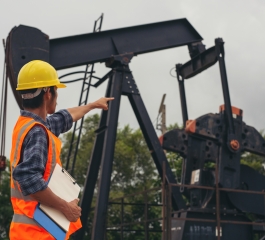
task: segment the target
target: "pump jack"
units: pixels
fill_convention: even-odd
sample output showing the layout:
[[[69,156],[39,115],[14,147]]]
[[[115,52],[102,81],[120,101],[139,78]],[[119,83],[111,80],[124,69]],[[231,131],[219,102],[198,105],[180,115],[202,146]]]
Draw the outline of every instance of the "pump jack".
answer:
[[[183,65],[177,64],[176,69],[179,86],[181,101],[184,129],[175,129],[168,132],[160,138],[162,145],[164,149],[178,153],[183,157],[184,165],[182,172],[182,184],[190,186],[189,190],[185,190],[183,194],[190,199],[190,204],[187,209],[175,212],[174,219],[174,231],[172,239],[216,239],[217,236],[222,239],[235,239],[248,240],[253,239],[253,233],[265,233],[263,229],[265,211],[264,204],[264,195],[259,194],[265,189],[265,177],[246,165],[240,165],[240,158],[242,153],[247,152],[254,153],[258,155],[265,156],[265,141],[259,132],[254,128],[245,124],[242,120],[243,111],[231,105],[224,58],[224,41],[219,38],[215,40],[215,46],[204,51]],[[192,77],[216,63],[219,62],[224,101],[224,105],[220,106],[220,112],[217,114],[208,113],[194,120],[188,120],[188,117],[184,84],[184,80]],[[247,218],[246,213],[256,214],[257,220],[251,224],[251,220]],[[211,162],[215,164],[215,169],[205,167],[206,162]],[[212,223],[200,222],[200,219],[210,220],[218,219]],[[194,220],[189,221],[177,220],[183,218]],[[253,191],[247,193],[243,190]]]
[[[58,70],[92,63],[103,62],[112,70],[92,86],[96,87],[108,79],[106,97],[113,96],[116,100],[111,102],[108,111],[102,113],[84,187],[83,195],[81,201],[82,213],[81,222],[86,225],[95,186],[100,168],[99,187],[92,234],[92,240],[104,239],[104,231],[110,185],[110,181],[121,95],[128,97],[140,126],[160,176],[162,176],[162,166],[165,165],[166,180],[168,184],[175,184],[176,180],[170,168],[163,149],[180,153],[184,159],[183,184],[189,184],[193,172],[200,175],[195,183],[200,186],[214,186],[216,190],[206,191],[195,187],[181,192],[179,186],[173,186],[172,191],[172,202],[176,220],[174,223],[178,230],[172,234],[172,239],[196,239],[206,239],[202,233],[193,232],[195,221],[188,221],[178,220],[179,217],[212,219],[213,211],[211,207],[218,201],[221,188],[236,189],[242,188],[242,181],[249,189],[260,191],[265,188],[265,178],[246,166],[239,166],[240,155],[244,150],[265,156],[265,142],[261,135],[252,127],[246,125],[242,120],[242,110],[231,106],[225,67],[223,41],[216,38],[215,46],[207,50],[201,42],[202,38],[186,19],[170,21],[81,35],[48,40],[49,36],[35,28],[24,26],[14,27],[9,34],[7,41],[6,59],[7,63],[7,72],[16,100],[21,108],[21,100],[15,89],[17,75],[21,67],[30,60],[37,59],[49,62]],[[140,54],[176,47],[186,45],[189,49],[191,60],[185,64],[176,66],[181,98],[183,121],[185,129],[177,129],[167,132],[160,139],[161,145],[144,105],[140,93],[130,69],[129,64],[133,57]],[[193,121],[188,121],[184,84],[184,80],[195,75],[216,63],[219,61],[224,98],[224,103],[219,114],[207,114]],[[222,193],[220,195],[220,215],[225,207],[228,218],[223,219],[242,221],[247,221],[244,212],[256,213],[263,222],[264,210],[263,195],[244,194],[236,192]],[[239,238],[231,231],[231,225],[218,221],[218,236],[222,227],[223,239],[251,239],[252,230],[250,225],[236,225],[238,230],[245,234]],[[214,162],[218,171],[204,170],[204,164],[208,161]],[[197,224],[200,228],[213,229],[217,222]],[[84,238],[84,227],[74,237],[79,240]],[[190,207],[186,206],[181,194],[190,198]],[[208,232],[209,239],[215,239],[215,235]],[[249,204],[254,199],[256,204]]]

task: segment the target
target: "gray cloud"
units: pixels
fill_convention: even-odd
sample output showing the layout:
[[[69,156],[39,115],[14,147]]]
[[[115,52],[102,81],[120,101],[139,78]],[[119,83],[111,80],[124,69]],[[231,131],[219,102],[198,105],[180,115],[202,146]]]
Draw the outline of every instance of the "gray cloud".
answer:
[[[225,57],[232,105],[244,110],[244,121],[258,130],[265,128],[265,115],[263,108],[265,87],[264,86],[265,66],[262,57],[265,53],[264,45],[265,41],[264,27],[265,23],[265,3],[260,0],[251,1],[243,0],[204,1],[178,0],[159,1],[149,0],[122,1],[118,0],[109,1],[105,0],[91,1],[38,1],[0,0],[0,32],[1,38],[6,38],[10,30],[15,26],[22,24],[35,27],[49,35],[51,39],[61,37],[92,32],[94,21],[104,12],[104,18],[102,30],[114,29],[118,28],[182,18],[187,18],[204,39],[207,48],[213,46],[215,38],[222,37],[225,42]],[[162,95],[167,94],[165,102],[167,109],[167,124],[182,123],[179,95],[177,80],[169,75],[169,71],[177,63],[183,63],[190,59],[186,46],[137,56],[133,58],[130,66],[149,114],[152,121],[156,119]],[[210,112],[217,112],[223,101],[218,64],[210,69],[187,81],[186,84],[189,118],[193,119]],[[69,84],[67,89],[59,90],[58,108],[65,108],[77,105],[80,93],[80,83]],[[19,110],[9,88],[7,122],[6,156],[10,150],[12,129],[19,114]],[[120,125],[129,124],[134,128],[138,128],[138,124],[127,99],[123,96],[119,120]],[[105,94],[106,83],[97,89],[92,90],[88,101],[92,101]],[[98,76],[102,76],[108,71],[103,64],[97,64],[95,68]],[[0,66],[3,66],[4,53],[0,50]],[[59,75],[72,70],[59,71]]]

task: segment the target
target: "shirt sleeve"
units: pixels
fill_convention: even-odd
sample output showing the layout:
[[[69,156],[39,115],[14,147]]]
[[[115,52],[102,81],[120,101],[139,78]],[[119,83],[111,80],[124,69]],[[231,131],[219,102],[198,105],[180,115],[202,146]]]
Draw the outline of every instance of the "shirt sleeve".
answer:
[[[23,195],[27,195],[32,194],[45,189],[47,186],[47,184],[43,178],[43,176],[46,166],[48,154],[48,144],[46,132],[42,127],[37,125],[32,128],[28,133],[24,140],[22,147],[22,157],[20,162],[15,168],[13,172],[13,177],[19,184]]]
[[[72,117],[69,112],[65,109],[63,110],[61,110],[51,115],[46,119],[48,126],[50,130],[54,135],[58,137],[60,134],[66,132],[71,129],[72,125],[73,125],[73,121]]]

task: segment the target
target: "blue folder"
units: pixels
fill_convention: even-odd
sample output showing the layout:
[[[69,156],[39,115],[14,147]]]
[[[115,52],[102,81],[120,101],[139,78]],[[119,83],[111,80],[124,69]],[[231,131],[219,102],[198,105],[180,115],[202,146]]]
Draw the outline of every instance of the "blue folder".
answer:
[[[66,232],[57,224],[40,209],[38,204],[34,213],[34,220],[51,234],[55,239],[60,240],[64,240],[66,236]]]

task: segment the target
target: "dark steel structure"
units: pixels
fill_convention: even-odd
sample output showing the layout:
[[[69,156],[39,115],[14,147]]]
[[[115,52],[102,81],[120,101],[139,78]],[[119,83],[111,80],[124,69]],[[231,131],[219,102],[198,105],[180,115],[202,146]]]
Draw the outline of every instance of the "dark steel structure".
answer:
[[[205,235],[193,232],[195,219],[204,219],[206,223],[198,226],[212,228],[217,225],[217,234],[212,234],[208,239],[220,238],[220,233],[222,226],[221,214],[226,210],[227,216],[225,220],[235,219],[239,222],[250,221],[246,216],[245,212],[258,214],[258,221],[264,222],[264,199],[262,195],[242,195],[242,192],[222,191],[222,188],[231,190],[248,188],[252,190],[260,191],[264,189],[265,177],[256,173],[253,169],[240,165],[240,157],[242,152],[246,151],[265,156],[265,141],[255,128],[246,125],[242,120],[242,110],[231,106],[224,57],[224,42],[220,39],[215,39],[215,46],[206,50],[201,42],[202,38],[186,19],[169,21],[68,37],[49,40],[48,36],[36,28],[21,26],[13,28],[8,37],[7,42],[6,55],[7,71],[17,102],[21,107],[21,99],[15,90],[17,74],[22,66],[30,60],[39,59],[49,62],[57,69],[62,69],[100,62],[104,62],[111,70],[94,85],[96,87],[108,79],[108,84],[105,97],[116,97],[109,105],[109,110],[102,112],[93,151],[91,157],[81,202],[82,212],[81,220],[85,227],[91,206],[95,186],[99,174],[99,187],[92,233],[92,240],[104,239],[105,226],[115,143],[121,96],[127,96],[138,121],[160,176],[164,176],[165,185],[170,185],[172,204],[175,214],[176,221],[174,225],[178,231],[168,235],[173,239],[205,239]],[[167,132],[159,140],[145,107],[135,80],[130,69],[129,64],[133,57],[140,54],[187,45],[192,59],[184,64],[176,64],[176,69],[180,92],[184,129],[177,129]],[[207,114],[189,122],[186,101],[184,80],[192,77],[216,63],[219,62],[224,99],[224,105],[220,107],[220,114]],[[183,158],[182,184],[178,185],[164,153],[164,149],[179,153]],[[231,239],[250,240],[253,229],[245,225],[238,225],[237,230],[242,232],[244,236],[240,238],[231,233],[231,228],[228,224],[222,231],[225,240]],[[73,236],[79,240],[84,237],[84,227]],[[208,161],[216,165],[214,169],[204,167]],[[190,199],[190,206],[187,206],[181,194]],[[213,220],[212,212],[215,212],[217,221]],[[206,225],[209,221],[213,225]]]
[[[146,110],[135,81],[132,75],[128,65],[133,56],[159,50],[186,45],[189,45],[190,53],[194,54],[197,50],[202,38],[186,19],[181,19],[126,28],[81,35],[50,40],[48,36],[35,28],[24,26],[14,27],[7,38],[7,63],[8,75],[18,103],[21,107],[21,101],[19,96],[15,90],[17,74],[22,66],[27,62],[34,59],[39,59],[50,62],[57,69],[62,69],[91,63],[102,62],[106,62],[106,66],[112,69],[108,74],[98,81],[97,86],[107,79],[109,80],[106,96],[111,96],[115,97],[115,101],[111,102],[107,112],[102,112],[100,123],[87,175],[83,197],[81,201],[82,213],[82,222],[85,226],[90,208],[94,190],[100,166],[101,164],[99,191],[93,231],[93,239],[103,239],[104,220],[106,215],[112,165],[121,95],[127,95],[137,118],[160,175],[162,176],[162,163],[166,162],[167,182],[176,183],[175,177],[172,172],[169,166],[163,150],[160,144],[151,121]],[[185,208],[185,204],[179,191],[176,187],[172,193],[175,209],[180,209]],[[77,235],[75,239],[82,239],[84,232],[82,228]]]
[[[223,40],[219,38],[215,40],[215,46],[202,52],[183,65],[177,63],[176,70],[180,93],[182,110],[184,129],[175,129],[164,134],[160,139],[164,149],[178,153],[182,156],[184,162],[182,172],[182,186],[186,187],[183,193],[190,201],[189,208],[183,211],[176,212],[174,226],[178,230],[172,235],[172,239],[205,239],[206,235],[210,239],[220,239],[221,235],[226,239],[234,239],[249,240],[253,238],[253,233],[258,232],[265,233],[262,228],[254,228],[255,223],[264,224],[265,209],[264,188],[265,177],[246,165],[240,165],[241,154],[245,152],[250,152],[258,155],[265,156],[265,141],[259,132],[254,128],[245,124],[242,120],[242,110],[232,106],[231,105],[224,56],[225,56]],[[220,73],[224,100],[224,105],[220,106],[220,112],[216,114],[209,113],[194,120],[188,120],[188,116],[185,93],[184,80],[192,77],[216,63],[219,62]],[[251,221],[245,213],[256,214],[255,220]],[[215,164],[214,168],[205,167],[208,162]],[[237,225],[228,225],[229,221],[237,223]],[[211,229],[211,235],[206,230]],[[250,190],[248,192],[239,190]],[[215,235],[215,225],[217,229]]]

